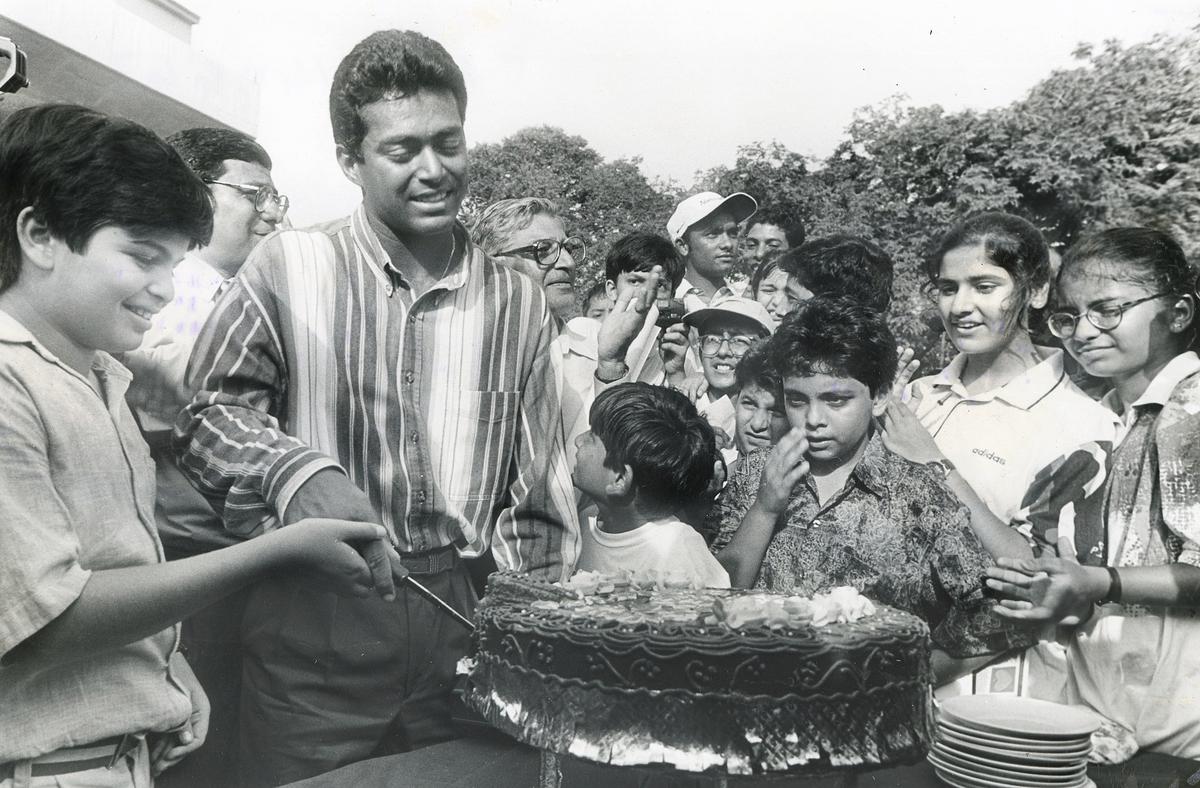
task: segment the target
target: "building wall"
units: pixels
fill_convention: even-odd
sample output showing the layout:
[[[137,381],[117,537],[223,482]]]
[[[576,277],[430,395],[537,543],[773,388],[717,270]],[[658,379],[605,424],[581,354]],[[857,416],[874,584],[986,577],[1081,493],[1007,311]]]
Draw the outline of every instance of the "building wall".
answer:
[[[136,120],[164,135],[192,126],[225,126],[254,135],[258,121],[259,87],[255,73],[241,64],[222,64],[199,53],[190,46],[190,29],[198,17],[174,0],[5,0],[0,15],[0,34],[15,40],[27,54],[30,87],[0,102],[0,112],[23,104],[56,101],[76,103]]]

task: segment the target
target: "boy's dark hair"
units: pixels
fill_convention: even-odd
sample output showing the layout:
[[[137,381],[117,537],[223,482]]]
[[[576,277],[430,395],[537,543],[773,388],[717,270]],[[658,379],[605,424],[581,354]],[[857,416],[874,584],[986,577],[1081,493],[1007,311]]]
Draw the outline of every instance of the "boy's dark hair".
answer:
[[[590,304],[592,300],[598,297],[607,298],[607,290],[605,282],[601,281],[592,285],[587,292],[583,300],[585,308]]]
[[[1017,216],[1000,212],[985,212],[969,217],[956,225],[944,236],[934,254],[925,261],[925,272],[929,287],[935,287],[944,257],[953,250],[966,246],[981,245],[985,256],[989,262],[1007,271],[1013,280],[1017,297],[1013,305],[1016,312],[1023,312],[1036,290],[1049,281],[1051,270],[1049,248],[1040,231],[1030,222]]]
[[[754,344],[742,357],[735,368],[735,378],[738,391],[752,385],[756,385],[764,390],[772,392],[781,403],[781,379],[770,358],[767,339]]]
[[[638,272],[649,272],[656,264],[662,267],[664,276],[670,280],[672,288],[677,288],[682,281],[685,271],[685,265],[676,248],[667,238],[651,232],[637,231],[619,238],[611,247],[605,261],[605,280],[616,282],[621,273]]]
[[[197,176],[204,180],[218,179],[223,173],[225,160],[236,160],[259,164],[268,170],[272,169],[272,161],[264,148],[248,135],[236,130],[206,127],[197,127],[175,133],[165,139],[173,147]]]
[[[366,129],[360,113],[361,108],[376,101],[410,96],[421,90],[448,91],[455,97],[461,119],[465,119],[467,93],[463,75],[454,60],[440,43],[414,31],[382,30],[372,34],[358,43],[341,61],[334,75],[329,98],[330,116],[335,143],[358,157]]]
[[[806,236],[805,228],[801,219],[792,211],[776,205],[760,206],[747,222],[746,227],[747,232],[757,224],[769,224],[779,227],[784,233],[789,248],[796,248],[804,243]]]
[[[779,261],[779,267],[817,296],[839,297],[844,296],[882,313],[887,311],[892,299],[894,265],[890,256],[874,243],[857,237],[840,234],[807,242],[795,249],[789,250]]]
[[[11,287],[20,275],[22,255],[17,234],[17,216],[27,207],[76,253],[83,252],[95,231],[110,226],[178,232],[189,238],[191,248],[208,244],[212,231],[213,212],[210,192],[170,145],[141,125],[74,105],[48,104],[16,110],[0,127],[0,293]]]
[[[605,466],[612,468],[629,465],[632,470],[634,490],[650,511],[663,514],[675,512],[701,495],[711,483],[717,454],[713,430],[685,395],[673,390],[640,382],[618,384],[597,394],[590,411],[590,429],[606,448]]]
[[[891,386],[897,370],[896,340],[881,313],[849,297],[829,297],[817,296],[803,303],[787,315],[775,333],[768,341],[768,356],[781,378],[822,374],[854,378],[868,387],[873,397]]]

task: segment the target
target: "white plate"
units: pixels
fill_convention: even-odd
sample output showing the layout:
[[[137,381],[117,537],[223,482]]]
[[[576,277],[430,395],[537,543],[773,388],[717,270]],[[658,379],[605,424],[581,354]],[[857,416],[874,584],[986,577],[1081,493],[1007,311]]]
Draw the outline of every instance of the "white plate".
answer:
[[[964,788],[1032,788],[1034,784],[1024,778],[1018,777],[1007,779],[979,774],[949,763],[935,753],[929,753],[928,760],[944,780],[943,772],[954,778],[955,782]],[[1084,788],[1089,783],[1085,773],[1077,782],[1053,784],[1058,788]]]
[[[1091,749],[1090,744],[1086,744],[1074,750],[1068,751],[1042,751],[1025,748],[1021,745],[1011,745],[994,742],[965,734],[961,734],[941,726],[937,732],[938,738],[959,747],[965,747],[987,757],[1001,757],[1013,762],[1023,762],[1032,765],[1042,765],[1049,764],[1058,765],[1086,761]]]
[[[1020,779],[1024,777],[1047,783],[1075,783],[1086,771],[1086,762],[1078,762],[1068,766],[1040,767],[984,758],[966,751],[959,750],[942,742],[938,742],[933,745],[933,750],[952,764],[968,770],[977,769],[982,773],[990,773],[997,772],[1006,779]]]
[[[1024,749],[1037,752],[1074,752],[1090,746],[1090,736],[1068,739],[1052,740],[1005,735],[994,733],[956,722],[943,716],[938,722],[939,729],[951,731],[966,736],[992,743],[993,746]]]
[[[1082,708],[1022,697],[1003,695],[975,695],[953,697],[940,702],[940,713],[954,721],[981,730],[997,734],[1055,740],[1087,737],[1099,727],[1100,721],[1096,715]]]
[[[994,788],[992,784],[986,782],[968,781],[958,777],[946,771],[935,766],[934,770],[938,778],[947,785],[953,788]],[[1078,786],[1072,786],[1072,788],[1097,788],[1096,783],[1089,778],[1086,782]]]

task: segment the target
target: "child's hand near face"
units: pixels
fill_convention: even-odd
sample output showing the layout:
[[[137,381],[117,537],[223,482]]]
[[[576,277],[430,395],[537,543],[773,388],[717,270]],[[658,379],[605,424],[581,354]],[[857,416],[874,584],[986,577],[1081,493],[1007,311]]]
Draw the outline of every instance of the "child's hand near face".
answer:
[[[809,462],[804,458],[809,446],[803,429],[794,427],[778,442],[763,468],[757,499],[757,504],[762,510],[777,515],[785,510],[793,489],[809,472]]]
[[[664,330],[659,341],[659,350],[663,363],[664,369],[669,381],[682,375],[684,367],[684,360],[690,344],[689,329],[684,323],[680,322],[673,325]]]

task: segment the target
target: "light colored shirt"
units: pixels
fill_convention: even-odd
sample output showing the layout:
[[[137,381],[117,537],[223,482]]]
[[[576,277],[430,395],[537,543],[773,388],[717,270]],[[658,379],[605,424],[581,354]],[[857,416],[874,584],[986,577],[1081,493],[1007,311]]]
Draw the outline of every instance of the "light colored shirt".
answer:
[[[84,377],[62,363],[10,315],[0,311],[0,655],[5,654],[50,623],[78,598],[93,571],[153,564],[164,559],[153,519],[154,465],[123,397],[131,375],[110,356],[98,352],[93,367],[101,388],[97,392]],[[124,646],[99,653],[77,653],[76,660],[48,668],[33,664],[0,667],[0,764],[125,733],[167,730],[184,722],[192,711],[188,693],[172,674],[170,664],[177,642],[176,626]]]
[[[999,388],[977,394],[968,394],[961,380],[968,358],[961,353],[939,374],[913,381],[909,392],[920,398],[916,414],[939,448],[996,516],[1035,542],[1034,522],[1055,523],[1062,513],[1043,511],[1048,507],[1061,508],[1094,480],[1094,470],[1102,474],[1103,457],[1090,464],[1060,462],[1079,448],[1100,443],[1110,446],[1117,428],[1112,414],[1080,390],[1064,372],[1062,351],[1045,349],[1043,360]],[[1027,496],[1036,479],[1040,490],[1055,489],[1059,494]],[[1085,479],[1048,479],[1048,474],[1078,475],[1085,471],[1091,474]],[[1039,532],[1050,526],[1038,524]]]
[[[684,278],[674,292],[674,298],[681,300],[689,312],[705,307],[713,300],[731,296],[742,296],[747,286],[747,280],[728,282],[716,291],[711,298],[705,298],[702,291],[697,288]]]
[[[666,377],[657,343],[663,331],[656,326],[659,312],[653,303],[646,316],[643,328],[631,343],[624,357],[628,370],[624,376],[614,381],[602,382],[595,377],[598,361],[598,342],[601,321],[585,317],[576,317],[567,323],[555,342],[556,356],[561,361],[563,422],[566,430],[566,442],[569,462],[573,468],[575,454],[574,439],[588,430],[590,408],[596,394],[614,385],[627,382],[644,382],[654,385],[667,385]],[[702,370],[694,350],[690,348],[684,359],[684,374],[690,376],[698,373]]]
[[[173,272],[174,300],[156,315],[139,348],[123,355],[122,361],[135,376],[126,397],[145,431],[171,431],[179,414],[191,399],[193,393],[186,385],[186,369],[195,341],[215,304],[215,297],[226,280],[219,271],[193,253],[184,257]]]
[[[175,299],[157,314],[140,347],[124,355],[122,360],[134,375],[126,398],[152,443],[156,469],[157,498],[155,516],[161,538],[172,556],[194,554],[235,543],[238,539],[227,531],[209,503],[186,479],[176,465],[174,456],[167,445],[174,423],[195,392],[186,384],[186,370],[197,336],[213,309],[217,298],[231,283],[216,269],[194,253],[186,256],[173,271]]]
[[[674,518],[667,518],[650,522],[626,532],[612,533],[602,530],[596,517],[589,517],[584,525],[579,569],[613,574],[626,570],[634,572],[671,572],[682,573],[691,581],[703,587],[730,588],[730,581],[726,571],[709,551],[702,535],[690,526]]]
[[[1141,397],[1122,409],[1124,437],[1113,455],[1111,471],[1098,506],[1089,510],[1102,518],[1106,533],[1108,565],[1119,567],[1166,566],[1177,562],[1200,567],[1200,464],[1196,460],[1200,429],[1200,358],[1190,351],[1174,358],[1151,382]],[[1200,760],[1200,610],[1190,606],[1162,607],[1106,603],[1077,631],[1069,650],[1070,701],[1084,703],[1133,733],[1140,748]],[[1119,408],[1121,404],[1114,393],[1105,403]]]
[[[385,253],[360,206],[349,218],[307,230],[283,230],[258,245],[199,336],[188,376],[199,389],[176,436],[184,471],[221,510],[227,529],[246,537],[274,528],[299,487],[321,469],[338,469],[366,493],[402,552],[417,553],[453,545],[470,555],[492,549],[500,569],[530,572],[552,579],[568,578],[578,555],[578,529],[551,348],[556,332],[541,288],[528,277],[498,264],[471,243],[462,227],[455,228],[463,259],[418,299]]]

